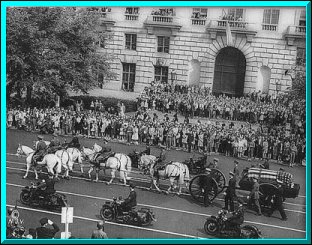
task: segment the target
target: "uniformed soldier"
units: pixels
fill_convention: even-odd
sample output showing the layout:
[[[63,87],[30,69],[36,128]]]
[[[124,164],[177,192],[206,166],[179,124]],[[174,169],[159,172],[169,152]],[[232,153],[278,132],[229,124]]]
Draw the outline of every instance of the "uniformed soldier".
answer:
[[[219,159],[218,158],[214,158],[212,163],[209,163],[208,168],[212,169],[216,168],[214,169],[218,169],[218,165]]]
[[[158,167],[160,167],[164,165],[165,163],[165,161],[167,157],[166,150],[163,148],[161,151],[161,152],[157,160],[156,162],[155,160],[155,165]]]
[[[80,149],[81,145],[80,146],[79,140],[77,136],[74,136],[72,140],[68,143],[67,143],[66,147],[68,148],[71,147],[75,148]]]
[[[47,146],[45,142],[43,140],[43,136],[39,135],[38,136],[38,142],[36,144],[35,148],[36,150],[33,156],[32,161],[34,166],[38,165],[37,164],[37,160],[38,162],[40,158],[43,157],[46,152]]]
[[[234,199],[236,196],[236,181],[235,174],[232,172],[230,172],[229,175],[229,183],[227,188],[225,192],[226,193],[225,198],[225,205],[224,209],[228,210],[228,206],[230,203],[230,211],[233,212],[234,210]]]
[[[260,196],[259,195],[259,188],[258,177],[254,177],[253,179],[254,183],[251,191],[249,197],[249,205],[255,204],[255,205],[257,209],[257,215],[260,216],[262,215],[261,209],[259,201]]]
[[[283,221],[286,221],[287,219],[286,213],[285,212],[283,204],[284,198],[284,189],[282,185],[280,184],[278,184],[278,189],[276,194],[273,198],[273,204],[272,208],[268,214],[269,218],[272,215],[275,210],[278,210],[280,213]]]
[[[58,138],[58,136],[56,132],[55,134],[54,132],[53,137],[48,147],[48,152],[52,154],[53,154],[59,149],[60,149],[61,144]]]
[[[239,172],[238,166],[239,162],[236,160],[234,160],[234,164],[235,164],[233,172],[234,174],[235,179],[236,177],[236,181],[238,181],[240,173]]]

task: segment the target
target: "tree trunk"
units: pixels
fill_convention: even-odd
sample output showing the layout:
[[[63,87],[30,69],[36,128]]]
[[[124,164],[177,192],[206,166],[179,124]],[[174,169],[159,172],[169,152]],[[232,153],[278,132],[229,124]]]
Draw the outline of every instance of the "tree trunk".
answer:
[[[27,86],[26,97],[26,104],[30,105],[29,104],[31,103],[32,93],[32,86]]]

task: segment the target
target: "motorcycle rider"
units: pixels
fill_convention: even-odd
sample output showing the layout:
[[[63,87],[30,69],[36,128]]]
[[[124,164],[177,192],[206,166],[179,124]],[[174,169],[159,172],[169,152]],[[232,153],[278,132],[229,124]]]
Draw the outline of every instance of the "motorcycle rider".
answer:
[[[137,203],[136,199],[137,195],[134,189],[135,187],[135,185],[131,183],[129,187],[130,187],[130,193],[128,197],[128,198],[125,199],[124,202],[121,203],[121,207],[125,212],[129,211],[134,207],[138,204]]]
[[[37,186],[37,190],[35,194],[35,197],[38,197],[39,195],[43,196],[46,200],[53,202],[52,201],[50,197],[50,196],[56,192],[55,187],[54,189],[55,181],[53,178],[53,174],[49,172],[48,175],[48,179],[46,180],[43,179],[41,183]],[[56,203],[51,203],[54,204]]]
[[[36,143],[35,148],[36,149],[34,153],[32,158],[32,162],[34,166],[37,166],[37,161],[38,163],[39,159],[43,157],[46,152],[47,146],[45,142],[43,140],[43,136],[39,135],[37,136],[38,138],[38,142]]]
[[[226,192],[225,199],[225,205],[224,209],[228,210],[228,206],[230,203],[230,211],[234,212],[234,199],[236,196],[236,181],[235,174],[232,172],[229,173],[230,176],[229,183],[227,188],[225,192]]]
[[[244,222],[244,203],[242,200],[238,200],[238,207],[233,213],[232,211],[232,216],[228,218],[225,222],[226,229],[233,228],[234,231],[238,232],[239,235],[240,233],[240,227]]]

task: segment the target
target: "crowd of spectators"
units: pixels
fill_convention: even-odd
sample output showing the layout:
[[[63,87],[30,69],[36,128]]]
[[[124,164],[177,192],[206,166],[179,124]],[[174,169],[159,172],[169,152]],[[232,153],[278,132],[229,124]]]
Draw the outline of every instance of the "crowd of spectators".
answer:
[[[301,99],[297,99],[290,96],[281,94],[277,96],[276,94],[271,95],[267,95],[254,91],[240,98],[234,97],[229,97],[224,95],[216,96],[212,94],[210,88],[201,88],[193,86],[177,85],[173,86],[168,84],[156,83],[152,83],[151,87],[146,87],[139,99],[138,103],[141,108],[157,110],[168,113],[173,112],[177,112],[187,117],[201,117],[212,118],[236,121],[246,121],[252,123],[265,123],[275,125],[285,125],[290,122],[292,128],[297,127],[304,127],[305,119],[305,100]]]
[[[166,86],[157,84],[145,89],[145,91],[139,99],[139,109],[134,115],[124,115],[125,105],[119,105],[119,111],[106,111],[94,109],[88,110],[83,110],[71,107],[61,108],[56,107],[43,109],[31,108],[8,108],[7,115],[7,126],[34,131],[41,131],[49,125],[51,130],[46,133],[56,132],[61,135],[81,135],[86,137],[101,138],[108,140],[115,140],[129,144],[163,145],[168,149],[173,148],[190,152],[195,152],[211,154],[213,152],[235,157],[246,157],[250,160],[255,158],[262,159],[271,159],[287,162],[291,167],[296,163],[301,164],[305,157],[305,106],[304,101],[281,95],[274,98],[268,96],[264,97],[254,92],[242,98],[232,98],[224,96],[213,96],[208,88],[201,89],[182,86]],[[164,112],[164,118],[160,118],[156,113],[151,111],[155,109]],[[189,117],[198,117],[196,123],[190,123]],[[178,117],[179,112],[185,116],[184,120]],[[209,118],[205,123],[200,116]],[[236,120],[240,120],[239,124]]]

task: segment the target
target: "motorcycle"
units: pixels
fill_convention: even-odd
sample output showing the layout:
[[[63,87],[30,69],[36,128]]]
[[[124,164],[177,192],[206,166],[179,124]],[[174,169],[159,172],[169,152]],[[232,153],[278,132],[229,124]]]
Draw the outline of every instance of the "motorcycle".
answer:
[[[102,207],[100,211],[100,214],[103,219],[107,221],[114,221],[118,223],[119,223],[142,226],[148,226],[153,222],[151,221],[156,221],[155,217],[153,213],[150,209],[146,208],[142,208],[136,211],[134,207],[132,210],[126,212],[122,209],[121,204],[121,202],[117,201],[117,197],[116,199],[114,196],[113,201],[106,201],[105,203]],[[119,200],[121,200],[120,197]]]
[[[60,211],[62,207],[66,207],[67,205],[67,200],[65,195],[63,194],[58,193],[50,194],[47,199],[44,196],[40,195],[34,195],[37,190],[37,186],[32,183],[31,184],[31,185],[23,188],[21,193],[20,196],[20,200],[23,204],[31,206],[37,206],[49,209],[56,210]],[[36,196],[35,198],[33,197]]]
[[[236,229],[232,227],[227,227],[226,223],[228,211],[223,209],[219,211],[217,216],[212,216],[208,218],[207,219],[204,225],[204,229],[207,234],[223,238],[229,238],[254,239],[261,238],[261,230],[260,232],[256,226],[250,225],[241,226],[237,229]]]

